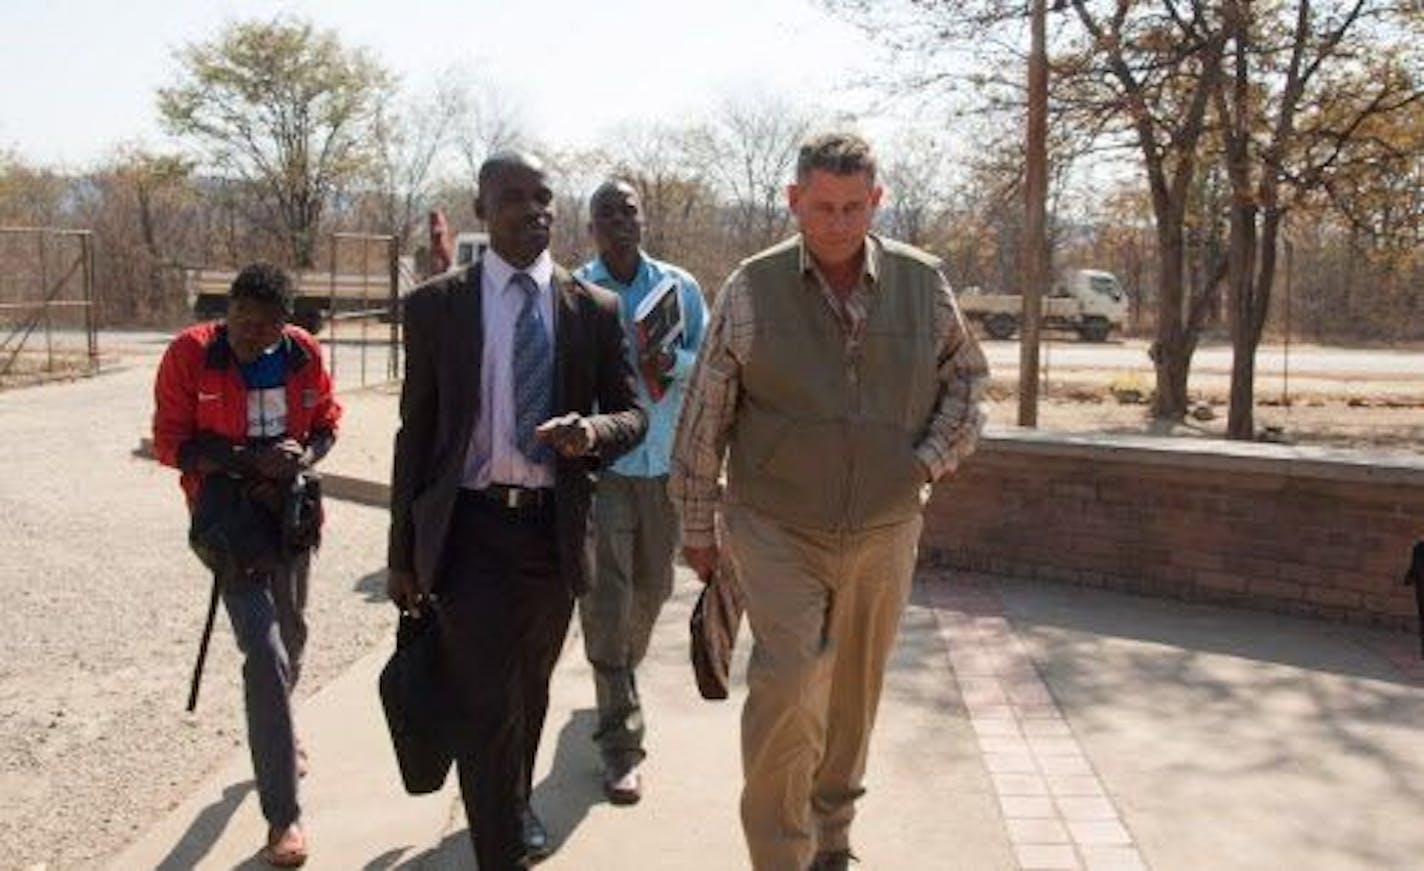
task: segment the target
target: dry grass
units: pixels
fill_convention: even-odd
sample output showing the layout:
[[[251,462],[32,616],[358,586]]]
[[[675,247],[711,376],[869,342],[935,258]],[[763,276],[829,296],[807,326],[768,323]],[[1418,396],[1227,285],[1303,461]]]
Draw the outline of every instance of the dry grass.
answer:
[[[1258,395],[1254,419],[1261,440],[1367,450],[1400,450],[1424,455],[1424,396],[1385,392],[1363,397],[1328,388],[1298,393],[1287,403],[1278,395]],[[1165,429],[1150,416],[1151,382],[1140,378],[1132,383],[1120,376],[1105,381],[1063,381],[1051,383],[1040,395],[1038,428],[1047,431],[1175,435],[1224,439],[1228,409],[1225,391],[1192,392],[1193,413],[1186,422]],[[1013,426],[1017,419],[1017,385],[996,379],[988,391],[991,423]]]
[[[9,365],[0,375],[0,390],[58,381],[67,381],[96,374],[100,369],[100,360],[91,360],[86,352],[57,350],[51,355],[43,351],[24,350],[11,361],[8,352],[0,355],[0,366]]]

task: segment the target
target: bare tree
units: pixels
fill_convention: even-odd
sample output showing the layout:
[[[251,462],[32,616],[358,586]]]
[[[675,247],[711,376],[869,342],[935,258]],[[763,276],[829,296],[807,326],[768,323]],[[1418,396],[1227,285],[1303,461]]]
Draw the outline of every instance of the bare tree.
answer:
[[[944,216],[944,198],[951,185],[948,176],[948,150],[943,140],[922,133],[904,136],[882,152],[888,156],[881,173],[883,183],[887,190],[885,204],[881,210],[881,220],[888,233],[893,237],[918,246],[929,247]]]
[[[1207,132],[1207,111],[1218,81],[1225,36],[1211,25],[1204,2],[1193,0],[1183,8],[1171,3],[1121,1],[1111,7],[1073,0],[1072,7],[1087,38],[1072,62],[1076,106],[1089,117],[1099,118],[1104,127],[1124,128],[1134,140],[1147,178],[1156,231],[1159,263],[1156,338],[1151,349],[1157,377],[1152,412],[1159,420],[1180,421],[1188,409],[1187,378],[1205,307],[1199,299],[1188,299],[1184,277],[1187,249],[1185,229],[1187,211],[1199,170],[1202,141]]]
[[[422,226],[433,201],[441,157],[455,140],[456,124],[464,108],[464,96],[459,87],[443,80],[428,97],[409,99],[395,109],[382,108],[378,112],[374,130],[377,152],[373,176],[378,202],[378,227],[395,237],[401,250],[405,250],[417,226]]]
[[[644,237],[646,247],[658,256],[678,259],[681,264],[696,258],[710,248],[722,248],[718,241],[725,235],[716,224],[717,198],[707,181],[709,170],[695,130],[661,123],[645,124],[626,123],[614,128],[604,138],[601,156],[606,174],[626,179],[639,192],[646,223]]]
[[[728,208],[734,237],[747,254],[773,243],[786,235],[791,221],[785,205],[785,186],[792,180],[798,148],[812,127],[812,115],[784,100],[769,97],[750,100],[728,100],[711,123],[697,132],[692,149]]]
[[[1204,0],[1071,0],[1071,11],[1054,16],[1050,42],[1052,123],[1069,155],[1092,147],[1130,147],[1142,165],[1150,195],[1159,255],[1157,336],[1152,348],[1157,377],[1153,411],[1157,418],[1180,421],[1187,409],[1187,375],[1197,338],[1188,319],[1183,275],[1186,207],[1199,167],[1199,149],[1207,130],[1207,112],[1218,75],[1224,36],[1208,26]],[[987,0],[931,0],[924,2],[871,3],[866,0],[828,0],[828,5],[908,55],[892,76],[897,87],[940,88],[982,114],[1001,117],[1022,107],[1026,8]]]
[[[96,232],[96,282],[105,306],[105,317],[124,323],[164,324],[184,315],[184,301],[176,267],[195,248],[197,222],[192,220],[197,200],[191,177],[192,163],[181,156],[154,153],[135,148],[122,148],[108,165],[93,174],[95,196],[85,222]]]
[[[529,144],[527,125],[517,102],[499,85],[472,73],[452,70],[444,76],[450,90],[452,111],[451,122],[453,141],[466,166],[471,182],[475,179],[480,165],[493,152],[510,147]]]
[[[1233,362],[1227,437],[1254,439],[1254,357],[1267,316],[1278,263],[1280,235],[1293,196],[1323,185],[1360,151],[1375,153],[1380,120],[1417,115],[1424,88],[1417,75],[1424,53],[1419,48],[1424,29],[1418,12],[1366,0],[1301,0],[1268,6],[1237,0],[1224,0],[1220,29],[1231,40],[1223,84],[1215,96],[1227,173],[1231,185],[1229,275]]]

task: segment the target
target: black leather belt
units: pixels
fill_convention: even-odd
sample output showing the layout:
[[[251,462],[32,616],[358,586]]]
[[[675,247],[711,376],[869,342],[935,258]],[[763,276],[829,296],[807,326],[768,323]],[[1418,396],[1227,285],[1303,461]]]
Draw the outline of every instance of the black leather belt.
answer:
[[[471,491],[482,498],[509,510],[523,510],[543,508],[553,503],[554,490],[550,488],[529,488],[517,486],[491,483],[484,488]]]

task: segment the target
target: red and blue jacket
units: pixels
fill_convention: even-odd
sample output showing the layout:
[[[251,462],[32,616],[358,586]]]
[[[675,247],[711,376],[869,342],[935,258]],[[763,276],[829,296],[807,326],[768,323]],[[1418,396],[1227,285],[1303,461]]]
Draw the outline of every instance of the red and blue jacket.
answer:
[[[247,389],[227,338],[226,326],[217,321],[198,324],[184,330],[172,341],[164,355],[155,380],[154,451],[159,462],[182,471],[180,484],[192,509],[203,477],[194,469],[182,467],[183,446],[194,438],[218,436],[237,446],[247,442]],[[287,343],[285,389],[287,404],[287,436],[305,445],[319,431],[335,435],[342,409],[334,397],[332,381],[323,364],[318,343],[308,332],[289,324],[284,329],[283,341]]]

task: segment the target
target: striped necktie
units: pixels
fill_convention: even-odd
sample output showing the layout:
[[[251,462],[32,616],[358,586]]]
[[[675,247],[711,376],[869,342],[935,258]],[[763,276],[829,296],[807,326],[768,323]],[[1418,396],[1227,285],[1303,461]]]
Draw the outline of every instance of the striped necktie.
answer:
[[[543,324],[539,303],[539,289],[533,278],[525,272],[516,272],[510,281],[523,292],[523,302],[515,323],[512,369],[515,432],[514,441],[520,452],[532,462],[545,463],[552,459],[552,450],[535,438],[536,427],[553,416],[553,354],[548,332]]]

